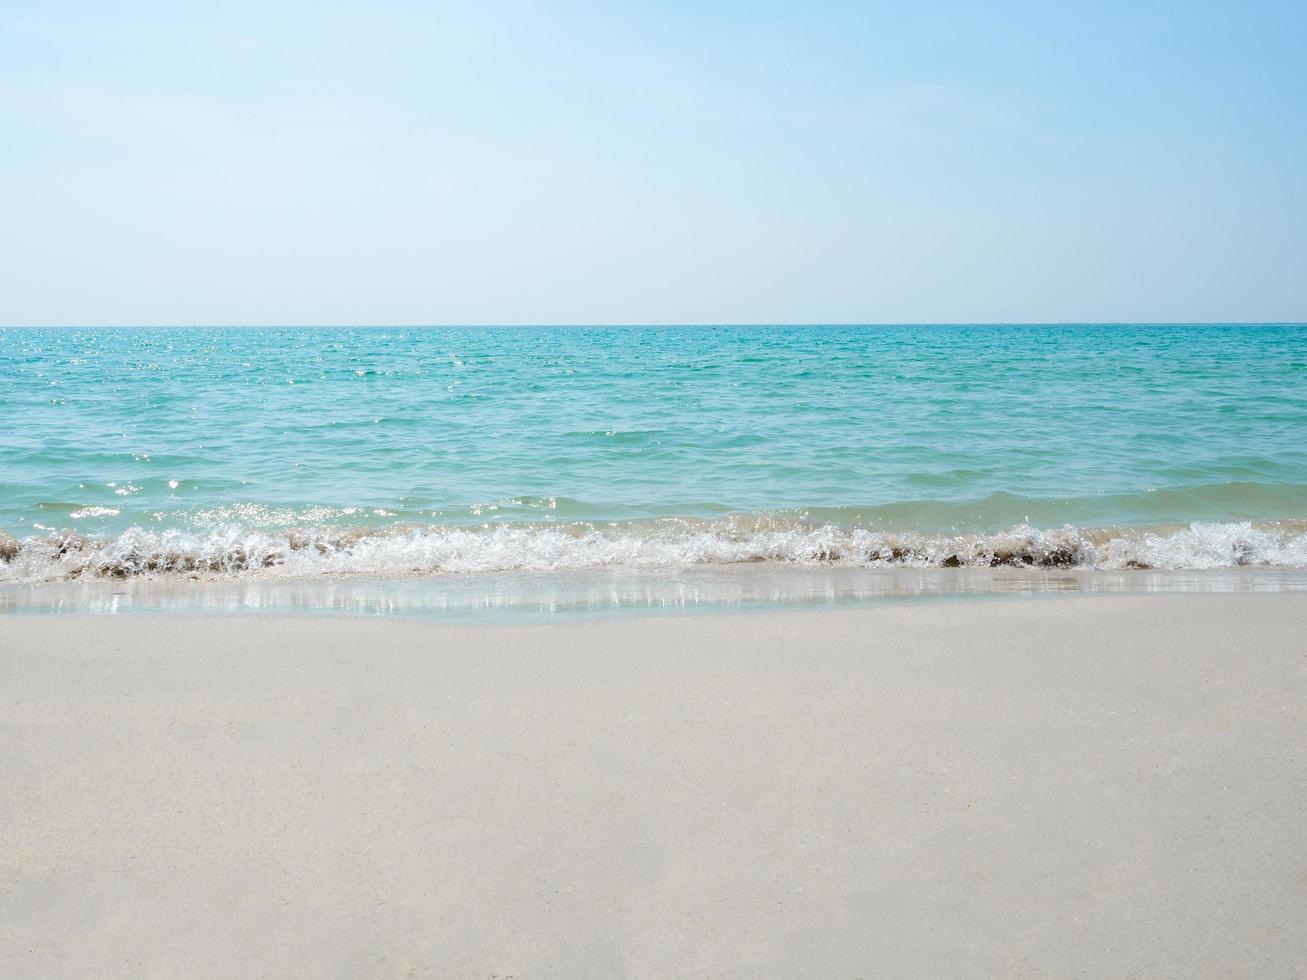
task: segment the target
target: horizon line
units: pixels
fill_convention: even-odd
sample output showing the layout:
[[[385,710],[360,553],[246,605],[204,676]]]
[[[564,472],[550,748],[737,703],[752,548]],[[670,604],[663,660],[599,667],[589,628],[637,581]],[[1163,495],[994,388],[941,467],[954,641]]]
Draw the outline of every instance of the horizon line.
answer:
[[[410,322],[370,323],[258,322],[236,323],[203,322],[181,323],[21,323],[0,324],[0,330],[57,329],[545,329],[568,328],[590,329],[689,328],[857,327],[958,326],[1306,326],[1307,320],[1058,320],[896,321],[686,321],[666,322],[640,321],[435,323]]]

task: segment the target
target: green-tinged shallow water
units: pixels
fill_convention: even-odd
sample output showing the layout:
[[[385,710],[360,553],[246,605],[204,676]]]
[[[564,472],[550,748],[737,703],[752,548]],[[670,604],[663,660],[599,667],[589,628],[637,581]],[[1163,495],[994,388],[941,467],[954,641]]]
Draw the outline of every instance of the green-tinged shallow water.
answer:
[[[26,543],[0,573],[9,580],[148,571],[428,572],[752,561],[1205,567],[1242,564],[1307,565],[1307,327],[1289,325],[959,326],[892,327],[411,329],[3,329],[0,337],[0,526]]]

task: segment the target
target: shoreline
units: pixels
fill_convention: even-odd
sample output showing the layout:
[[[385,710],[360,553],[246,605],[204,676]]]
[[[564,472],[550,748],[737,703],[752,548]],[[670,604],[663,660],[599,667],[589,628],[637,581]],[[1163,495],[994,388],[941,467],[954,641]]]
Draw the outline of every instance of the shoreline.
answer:
[[[5,902],[0,964],[16,975],[525,975],[1287,975],[1307,963],[1307,943],[1295,923],[1307,918],[1307,666],[1302,642],[1307,594],[1078,597],[1077,601],[899,604],[812,613],[570,619],[541,624],[463,626],[398,619],[254,616],[209,617],[11,616],[0,622],[0,683],[9,701],[0,740],[9,768],[0,814]]]
[[[389,617],[455,624],[548,622],[557,618],[758,614],[866,608],[903,603],[984,601],[994,599],[1185,594],[1307,593],[1307,569],[1246,566],[1232,569],[1139,570],[984,568],[862,568],[763,563],[698,566],[429,574],[397,576],[336,575],[261,577],[216,576],[200,579],[170,576],[0,584],[0,615],[145,613]]]

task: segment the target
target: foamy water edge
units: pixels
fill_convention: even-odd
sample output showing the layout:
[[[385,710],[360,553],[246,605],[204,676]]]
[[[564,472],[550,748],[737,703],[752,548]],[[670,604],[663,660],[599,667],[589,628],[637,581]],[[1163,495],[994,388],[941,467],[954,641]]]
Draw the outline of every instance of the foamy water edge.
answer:
[[[430,525],[398,525],[377,529],[316,526],[284,531],[255,530],[236,523],[211,531],[133,528],[113,537],[90,537],[68,532],[0,539],[0,582],[45,582],[81,579],[153,577],[296,578],[324,576],[442,575],[484,572],[578,570],[614,567],[649,568],[753,563],[880,568],[1025,568],[1195,570],[1246,567],[1307,568],[1307,520],[1211,522],[1143,528],[1037,528],[1023,524],[998,533],[931,534],[907,530],[821,524],[753,516],[712,521],[666,520],[620,524],[494,524],[471,528]]]

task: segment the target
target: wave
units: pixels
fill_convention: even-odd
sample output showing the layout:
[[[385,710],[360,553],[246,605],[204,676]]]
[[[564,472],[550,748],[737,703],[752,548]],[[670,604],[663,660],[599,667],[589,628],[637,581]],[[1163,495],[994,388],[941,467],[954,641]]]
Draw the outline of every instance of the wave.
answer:
[[[472,528],[403,524],[382,528],[307,527],[282,531],[254,530],[236,523],[211,531],[131,529],[113,537],[89,537],[66,532],[17,540],[0,534],[0,581],[33,582],[80,578],[124,578],[140,576],[375,576],[587,569],[615,566],[647,567],[753,563],[932,568],[987,567],[1180,570],[1249,566],[1307,568],[1307,520],[1206,523],[1139,528],[1037,528],[1023,524],[999,533],[930,534],[754,515],[707,521],[671,519],[615,524],[490,524]]]

